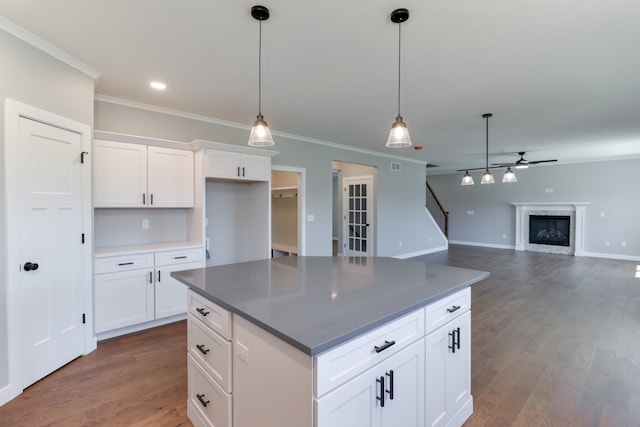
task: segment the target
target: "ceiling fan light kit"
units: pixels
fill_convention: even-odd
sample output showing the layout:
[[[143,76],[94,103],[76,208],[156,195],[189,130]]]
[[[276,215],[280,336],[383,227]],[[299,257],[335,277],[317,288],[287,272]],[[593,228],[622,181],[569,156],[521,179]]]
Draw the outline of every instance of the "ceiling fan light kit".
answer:
[[[259,21],[259,43],[258,66],[258,114],[251,131],[248,143],[249,146],[258,147],[265,147],[275,145],[268,125],[261,113],[261,57],[262,21],[269,20],[269,9],[260,5],[256,5],[251,8],[251,16],[255,19]]]
[[[395,121],[392,126],[386,145],[387,148],[399,148],[410,147],[412,144],[407,126],[400,113],[400,98],[401,80],[400,76],[401,72],[401,23],[407,21],[409,18],[409,10],[402,8],[394,10],[391,14],[391,21],[398,24],[398,95],[398,113]]]

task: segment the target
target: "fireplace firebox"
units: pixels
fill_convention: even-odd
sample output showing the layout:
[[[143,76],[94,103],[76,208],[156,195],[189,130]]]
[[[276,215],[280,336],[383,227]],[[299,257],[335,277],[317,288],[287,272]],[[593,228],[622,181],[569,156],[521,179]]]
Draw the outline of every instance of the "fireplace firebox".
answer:
[[[550,215],[529,215],[529,243],[534,244],[538,244],[564,246],[570,246],[570,216]]]

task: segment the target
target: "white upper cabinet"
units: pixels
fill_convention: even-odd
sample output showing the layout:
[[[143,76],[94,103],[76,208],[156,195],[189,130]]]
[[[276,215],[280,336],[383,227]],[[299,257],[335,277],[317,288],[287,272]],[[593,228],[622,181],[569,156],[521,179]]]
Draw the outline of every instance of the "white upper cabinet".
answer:
[[[165,207],[194,207],[194,163],[192,151],[95,139],[94,143],[93,176],[93,187],[94,207]]]
[[[93,140],[93,195],[95,207],[143,207],[143,196],[147,190],[147,147],[142,145],[100,140]]]
[[[148,164],[147,168],[149,201],[151,207],[194,207],[194,157],[192,151],[160,147],[148,146],[147,151],[147,158]]]
[[[214,178],[245,181],[269,181],[271,172],[271,158],[267,156],[248,154],[236,152],[207,149],[207,161],[206,178]]]

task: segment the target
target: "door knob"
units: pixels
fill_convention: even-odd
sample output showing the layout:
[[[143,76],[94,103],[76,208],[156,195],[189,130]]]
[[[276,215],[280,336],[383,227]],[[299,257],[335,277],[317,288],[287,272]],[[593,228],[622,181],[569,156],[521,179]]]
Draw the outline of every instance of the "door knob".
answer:
[[[33,270],[34,271],[38,269],[39,265],[36,263],[26,262],[23,267],[24,271],[29,271]]]

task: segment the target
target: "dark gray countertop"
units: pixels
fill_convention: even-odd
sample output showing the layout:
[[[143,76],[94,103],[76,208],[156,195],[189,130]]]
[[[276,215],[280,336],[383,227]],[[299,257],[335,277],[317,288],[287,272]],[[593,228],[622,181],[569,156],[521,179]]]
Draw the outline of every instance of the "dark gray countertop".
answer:
[[[416,261],[374,257],[301,257],[291,256],[170,273],[173,277],[187,285],[197,293],[238,315],[242,316],[309,355],[318,354],[411,311],[471,285],[489,276],[488,272],[425,263]]]

